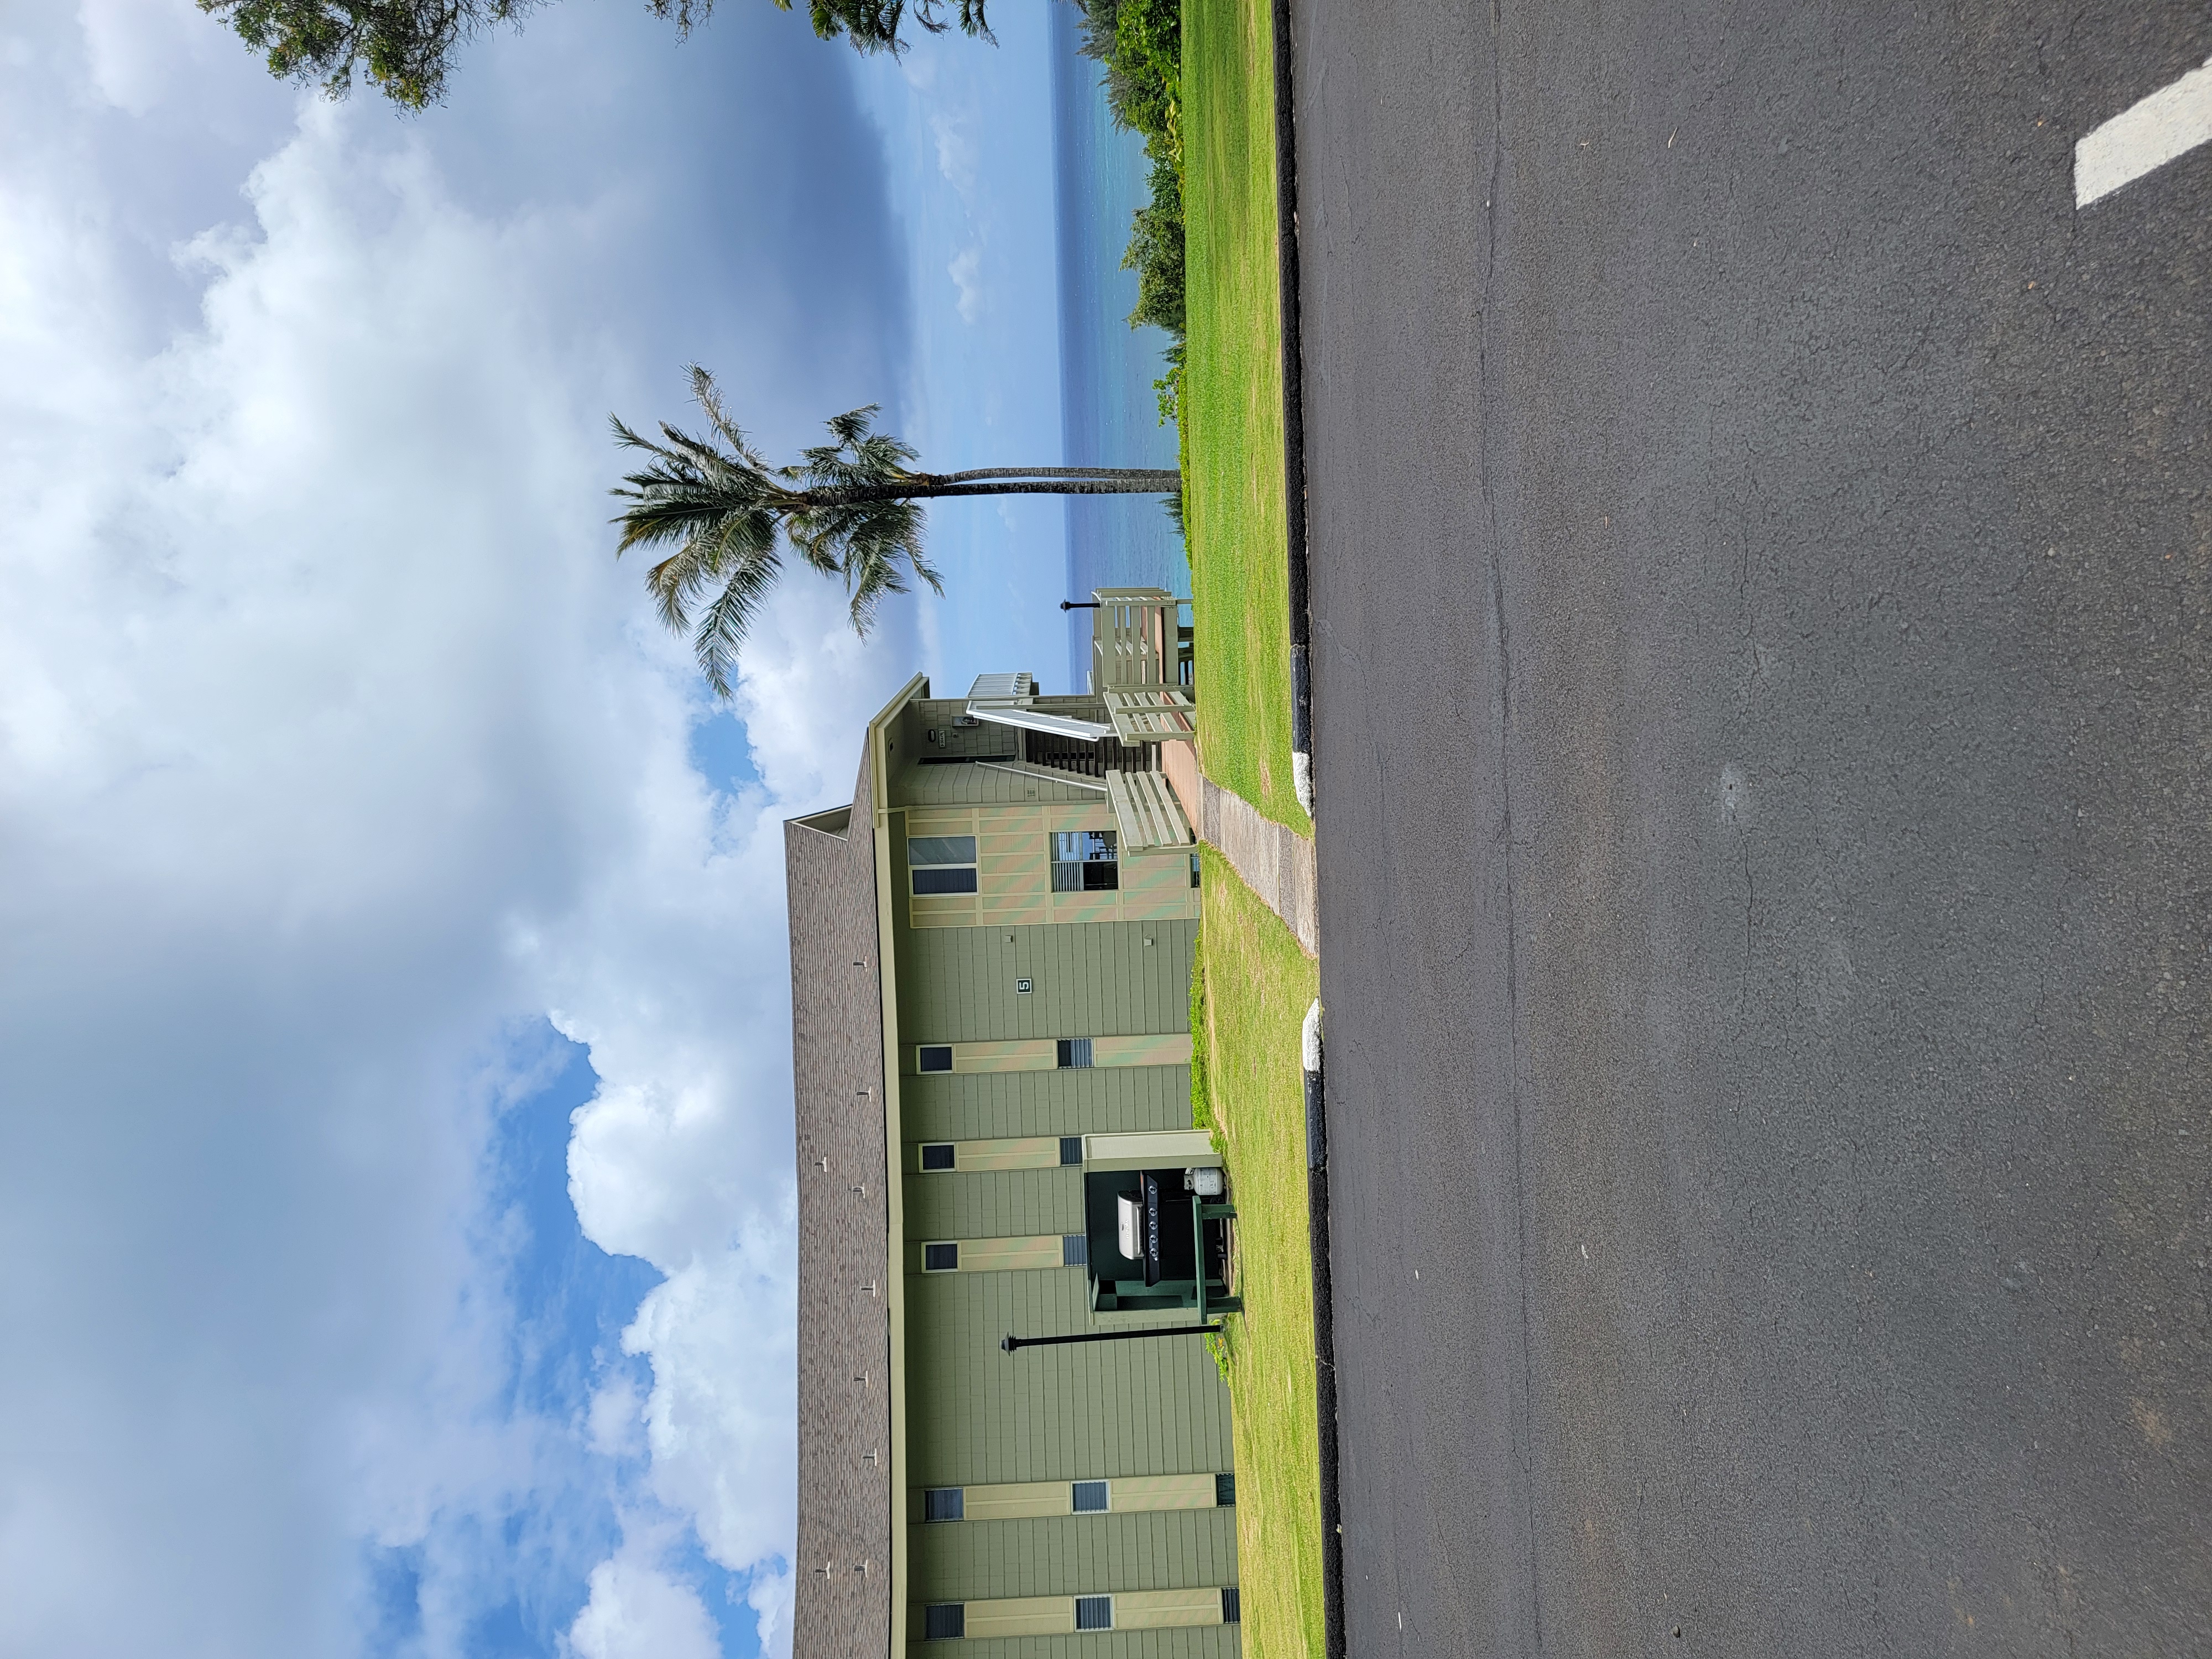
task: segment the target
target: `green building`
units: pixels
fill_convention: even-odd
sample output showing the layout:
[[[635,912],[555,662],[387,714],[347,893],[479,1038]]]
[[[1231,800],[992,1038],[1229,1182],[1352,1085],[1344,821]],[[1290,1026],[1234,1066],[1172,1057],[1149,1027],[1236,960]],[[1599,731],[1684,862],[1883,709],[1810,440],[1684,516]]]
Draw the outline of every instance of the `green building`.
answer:
[[[1188,1336],[1002,1350],[1001,1340],[1188,1324],[1228,1296],[1231,1257],[1217,1158],[1191,1123],[1188,985],[1200,900],[1188,828],[1144,741],[1121,742],[1103,697],[1037,697],[1025,676],[997,676],[962,699],[934,699],[919,676],[871,723],[853,803],[787,823],[799,1176],[799,1523],[794,1653],[888,1658],[927,1644],[933,1659],[1066,1655],[1071,1659],[1230,1659],[1239,1645],[1231,1435],[1227,1393],[1200,1340]]]

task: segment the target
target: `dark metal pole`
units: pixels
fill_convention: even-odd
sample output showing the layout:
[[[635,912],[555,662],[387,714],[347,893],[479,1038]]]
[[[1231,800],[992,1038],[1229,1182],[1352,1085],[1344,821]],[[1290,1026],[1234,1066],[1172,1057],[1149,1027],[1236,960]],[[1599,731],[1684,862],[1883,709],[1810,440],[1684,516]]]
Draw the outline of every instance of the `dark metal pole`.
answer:
[[[1002,1340],[1001,1351],[1011,1353],[1023,1347],[1074,1344],[1218,1333],[1222,1328],[1217,1321],[1201,1324],[1148,1328],[1118,1332],[1098,1332],[1025,1339],[1010,1334]]]
[[[1082,602],[1063,600],[1060,604],[1060,608],[1064,611],[1079,608],[1102,608],[1102,602],[1096,601]]]

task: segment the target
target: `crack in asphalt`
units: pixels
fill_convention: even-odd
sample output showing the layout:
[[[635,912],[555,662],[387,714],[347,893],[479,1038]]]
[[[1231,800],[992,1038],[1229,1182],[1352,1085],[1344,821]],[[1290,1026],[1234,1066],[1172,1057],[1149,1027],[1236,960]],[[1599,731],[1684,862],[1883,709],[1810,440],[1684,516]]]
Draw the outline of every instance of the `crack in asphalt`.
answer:
[[[1536,1652],[1543,1650],[1542,1603],[1535,1533],[1533,1401],[1534,1393],[1528,1176],[1521,1071],[1516,915],[1515,908],[1510,744],[1512,722],[1510,636],[1504,601],[1496,496],[1491,473],[1492,383],[1489,370],[1489,348],[1496,304],[1498,189],[1502,174],[1503,105],[1502,20],[1499,0],[1492,0],[1492,118],[1489,168],[1484,207],[1485,270],[1481,318],[1476,340],[1478,477],[1489,530],[1487,557],[1497,658],[1499,799],[1506,921],[1505,939],[1510,1092],[1514,1141],[1515,1198],[1522,1336],[1520,1419],[1524,1486],[1521,1508],[1525,1541],[1531,1628]]]

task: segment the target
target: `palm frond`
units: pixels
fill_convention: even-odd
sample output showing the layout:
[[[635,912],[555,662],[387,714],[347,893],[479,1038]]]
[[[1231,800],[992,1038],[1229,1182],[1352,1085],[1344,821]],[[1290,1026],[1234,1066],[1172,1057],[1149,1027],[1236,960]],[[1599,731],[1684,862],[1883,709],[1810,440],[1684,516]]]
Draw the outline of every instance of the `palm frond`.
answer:
[[[830,418],[825,423],[839,447],[854,446],[865,441],[869,434],[873,418],[880,413],[881,404],[872,404]]]
[[[715,695],[726,699],[732,695],[738,652],[755,617],[781,572],[781,563],[771,548],[761,556],[740,561],[711,604],[700,613],[693,635],[694,655]]]
[[[872,627],[878,604],[884,595],[908,592],[902,565],[941,592],[941,581],[923,552],[924,509],[911,501],[889,501],[821,511],[812,515],[810,528],[823,551],[836,550],[838,571],[847,585],[850,620],[856,631],[865,636]]]

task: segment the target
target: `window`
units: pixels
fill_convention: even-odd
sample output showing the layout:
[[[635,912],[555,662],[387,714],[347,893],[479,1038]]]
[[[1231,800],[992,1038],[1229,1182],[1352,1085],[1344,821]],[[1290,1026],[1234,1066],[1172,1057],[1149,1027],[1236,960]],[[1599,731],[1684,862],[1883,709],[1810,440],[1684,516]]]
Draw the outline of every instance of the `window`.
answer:
[[[932,1243],[924,1245],[924,1266],[927,1272],[951,1272],[958,1269],[958,1246],[957,1243]]]
[[[975,893],[978,890],[976,862],[976,839],[974,836],[908,836],[907,845],[913,895],[921,896]]]
[[[1190,857],[1189,884],[1194,890],[1201,886],[1201,863],[1200,854],[1193,854]]]
[[[1119,885],[1115,832],[1109,830],[1056,831],[1051,835],[1051,886],[1054,892],[1090,892],[1115,890]]]
[[[1215,1475],[1215,1500],[1217,1506],[1224,1507],[1235,1506],[1236,1499],[1236,1486],[1234,1474],[1222,1473]]]
[[[949,1073],[953,1069],[953,1053],[951,1045],[922,1045],[917,1048],[917,1070],[922,1073]]]
[[[1075,1513],[1104,1513],[1109,1509],[1109,1483],[1103,1480],[1074,1481],[1072,1489],[1072,1507]]]
[[[925,1638],[930,1640],[957,1639],[964,1637],[964,1604],[929,1605],[925,1611]]]
[[[1066,1136],[1060,1139],[1060,1163],[1062,1167],[1082,1165],[1083,1158],[1083,1139],[1079,1136]]]
[[[1105,1595],[1078,1596],[1075,1601],[1076,1627],[1079,1632],[1110,1630],[1113,1626],[1112,1615],[1112,1597]]]
[[[964,1489],[961,1488],[926,1490],[924,1508],[926,1522],[956,1522],[964,1518]]]
[[[1058,1040],[1056,1046],[1056,1066],[1061,1069],[1081,1069],[1092,1067],[1092,1042],[1090,1038]]]
[[[1087,1266],[1087,1238],[1085,1234],[1063,1235],[1062,1241],[1062,1266]]]
[[[955,1148],[951,1143],[924,1144],[921,1149],[921,1167],[925,1171],[950,1171],[955,1168]]]
[[[1241,1622],[1241,1599],[1239,1587],[1225,1586],[1221,1589],[1222,1615],[1224,1624],[1234,1624]]]

